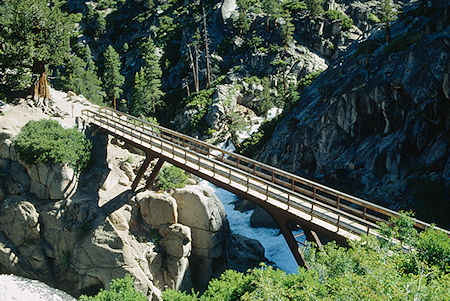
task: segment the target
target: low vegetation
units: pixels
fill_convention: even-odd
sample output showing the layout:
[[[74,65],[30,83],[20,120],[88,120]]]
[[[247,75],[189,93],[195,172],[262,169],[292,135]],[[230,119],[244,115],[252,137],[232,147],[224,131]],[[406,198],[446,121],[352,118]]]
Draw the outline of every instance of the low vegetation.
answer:
[[[49,163],[57,163],[68,164],[77,171],[81,171],[87,164],[90,158],[91,150],[91,143],[86,139],[84,135],[75,128],[69,129],[65,129],[55,120],[42,119],[38,121],[30,121],[24,126],[15,141],[14,145],[20,157],[26,164]]]
[[[184,187],[189,176],[181,169],[174,166],[167,166],[162,169],[158,174],[156,178],[156,183],[157,189],[162,190],[166,190],[180,188]]]
[[[350,242],[350,248],[339,247],[334,243],[328,243],[321,252],[313,248],[308,249],[307,260],[311,269],[300,268],[298,274],[287,274],[282,271],[263,265],[250,271],[246,274],[230,270],[222,274],[220,278],[212,280],[202,296],[196,293],[188,294],[167,289],[163,294],[163,300],[172,301],[217,300],[223,301],[230,300],[450,300],[450,239],[445,233],[433,229],[429,229],[418,234],[414,228],[410,214],[403,215],[391,221],[390,225],[383,227],[384,236],[400,239],[403,243],[415,247],[409,252],[404,252],[399,244],[393,244],[385,240],[379,240],[372,236],[365,237],[359,242]]]
[[[119,301],[117,300],[126,301],[148,301],[147,297],[140,293],[135,291],[134,286],[134,281],[132,277],[128,274],[123,278],[119,278],[111,281],[109,290],[101,290],[97,295],[93,296],[88,296],[84,295],[80,296],[79,300],[82,301]]]
[[[450,300],[450,239],[446,233],[430,228],[418,234],[414,228],[411,214],[403,213],[397,218],[392,219],[389,224],[382,226],[381,231],[384,237],[398,239],[400,244],[391,243],[389,239],[378,239],[373,236],[364,236],[360,242],[351,242],[348,248],[338,246],[333,242],[329,243],[320,251],[313,247],[305,253],[311,269],[299,268],[298,274],[289,274],[264,264],[245,273],[229,270],[225,271],[219,278],[211,280],[208,287],[202,295],[194,291],[189,293],[166,289],[161,297],[166,301],[185,301],[214,300],[221,301],[244,300]],[[141,295],[134,291],[132,278],[128,275],[121,279],[113,280],[110,290],[102,291],[95,297],[82,296],[79,300],[143,300]],[[409,246],[410,251],[406,253],[403,247]]]

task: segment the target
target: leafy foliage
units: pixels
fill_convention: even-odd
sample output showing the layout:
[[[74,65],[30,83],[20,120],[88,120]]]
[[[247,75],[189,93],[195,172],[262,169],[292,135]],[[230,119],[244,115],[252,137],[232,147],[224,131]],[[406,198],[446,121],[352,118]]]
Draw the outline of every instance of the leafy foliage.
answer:
[[[51,120],[43,119],[38,121],[30,121],[23,127],[20,133],[14,142],[14,145],[20,157],[25,163],[29,164],[58,162],[59,163],[68,164],[78,171],[85,168],[90,158],[91,143],[84,137],[84,135],[75,128],[71,129],[64,129],[57,121]]]
[[[80,296],[79,300],[82,301],[119,301],[117,300],[126,301],[147,301],[147,297],[142,294],[138,292],[134,289],[134,281],[132,277],[127,273],[123,278],[113,279],[110,284],[110,288],[107,290],[102,290],[96,295],[91,297],[84,295]]]
[[[86,46],[85,51],[85,56],[84,60],[74,54],[70,57],[62,74],[60,74],[55,82],[55,88],[66,90],[66,91],[71,90],[77,94],[81,94],[83,95],[92,102],[100,105],[103,104],[104,93],[101,88],[102,83],[96,73],[97,69],[93,60],[89,46]]]
[[[449,255],[450,238],[444,233],[433,229],[428,229],[417,236],[410,233],[412,222],[410,214],[404,214],[390,221],[399,237],[411,236],[410,243],[417,248],[406,253],[393,245],[388,245],[372,236],[363,237],[360,242],[350,242],[349,248],[339,247],[333,242],[326,244],[322,252],[310,247],[305,254],[311,269],[300,268],[298,274],[292,274],[288,275],[281,271],[263,265],[250,271],[246,274],[229,270],[223,273],[219,279],[211,280],[207,289],[201,297],[196,294],[189,294],[166,290],[163,294],[163,300],[181,300],[185,301],[206,300],[340,300],[450,300],[450,275],[441,262],[448,263]]]
[[[324,70],[320,70],[310,73],[300,80],[298,85],[300,89],[308,87],[323,71]]]
[[[349,30],[353,25],[353,20],[346,15],[342,12],[338,10],[329,10],[325,12],[325,16],[329,18],[329,19],[333,21],[337,20],[340,21],[343,30]]]
[[[271,137],[278,122],[279,118],[277,117],[271,120],[263,122],[263,123],[257,132],[253,134],[248,138],[243,141],[237,149],[237,152],[248,157],[252,157],[257,151],[261,149],[264,144],[269,141]]]
[[[150,37],[143,44],[141,48],[142,56],[144,60],[145,64],[135,76],[135,87],[133,95],[133,105],[131,113],[136,116],[142,115],[147,116],[151,114],[154,114],[157,107],[163,104],[161,98],[164,94],[161,90],[161,77],[162,73],[159,61],[159,58],[156,53],[156,48]]]
[[[315,18],[322,14],[324,10],[323,11],[322,3],[323,5],[323,0],[305,0],[305,3],[309,12],[312,18]]]
[[[124,83],[124,76],[120,74],[121,67],[121,63],[119,59],[119,55],[111,45],[109,45],[104,55],[105,62],[104,65],[103,84],[107,95],[110,99],[114,99],[119,97],[122,92],[121,88]]]
[[[58,2],[49,7],[47,0],[5,0],[0,2],[0,41],[3,49],[0,58],[0,71],[8,88],[15,90],[21,90],[28,87],[32,84],[31,76],[33,72],[37,72],[33,68],[37,62],[56,65],[61,64],[67,56],[69,52],[69,37],[74,28],[73,18],[61,12]]]
[[[177,167],[173,166],[167,166],[162,169],[158,174],[156,178],[156,185],[158,189],[162,190],[166,190],[185,187],[186,183],[187,178],[188,180],[188,175],[181,169]]]
[[[406,34],[396,38],[389,44],[385,46],[384,51],[384,52],[388,54],[390,53],[403,51],[405,50],[418,41],[419,41],[422,36],[419,32],[407,32]]]
[[[192,116],[189,122],[189,126],[191,130],[198,130],[199,132],[203,132],[207,130],[207,126],[205,121],[205,117],[208,111],[208,109],[211,105],[213,101],[212,97],[215,90],[214,87],[210,89],[205,89],[198,92],[199,93],[194,93],[190,96],[184,99],[180,104],[184,105],[188,108],[191,108],[197,110],[196,114]]]

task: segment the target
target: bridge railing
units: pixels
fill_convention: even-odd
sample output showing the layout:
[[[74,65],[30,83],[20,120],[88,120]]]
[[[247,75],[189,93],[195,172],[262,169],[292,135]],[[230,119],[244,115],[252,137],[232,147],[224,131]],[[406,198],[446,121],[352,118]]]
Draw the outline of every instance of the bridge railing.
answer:
[[[207,158],[212,158],[247,174],[255,176],[283,189],[308,198],[308,201],[315,203],[319,206],[325,206],[329,209],[337,210],[337,214],[343,214],[352,217],[357,216],[360,224],[362,220],[368,227],[377,228],[376,222],[385,222],[391,217],[395,217],[399,215],[397,212],[344,193],[304,178],[234,153],[229,152],[210,144],[166,128],[142,120],[127,114],[107,108],[99,108],[98,112],[106,115],[121,122],[132,124],[135,130],[140,129],[141,134],[147,132],[155,137],[159,137],[174,144],[179,147],[191,150],[195,153],[204,155]],[[416,228],[424,229],[432,226],[414,218]],[[441,229],[449,234],[450,232],[445,230]],[[82,112],[86,115],[86,111]]]

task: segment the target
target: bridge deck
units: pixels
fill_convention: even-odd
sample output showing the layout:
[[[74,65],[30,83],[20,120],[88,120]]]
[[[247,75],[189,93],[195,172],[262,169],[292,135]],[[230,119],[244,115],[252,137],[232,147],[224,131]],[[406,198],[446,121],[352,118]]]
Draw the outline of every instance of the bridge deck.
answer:
[[[377,236],[379,227],[377,223],[386,221],[391,217],[398,216],[397,212],[355,197],[262,163],[221,149],[215,146],[162,127],[144,121],[123,113],[106,108],[100,108],[96,111],[84,110],[82,113],[85,120],[127,140],[131,141],[145,149],[155,153],[159,157],[174,163],[178,166],[195,172],[199,176],[206,179],[212,179],[226,189],[249,196],[311,223],[324,230],[349,239],[359,239],[360,235],[369,233]],[[423,229],[431,225],[414,219],[416,228]]]

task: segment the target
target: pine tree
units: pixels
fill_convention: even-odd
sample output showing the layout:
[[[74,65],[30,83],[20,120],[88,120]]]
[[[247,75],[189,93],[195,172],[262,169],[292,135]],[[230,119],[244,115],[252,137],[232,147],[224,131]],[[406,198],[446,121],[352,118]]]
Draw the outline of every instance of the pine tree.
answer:
[[[50,95],[47,77],[47,69],[49,65],[59,65],[67,58],[69,51],[69,37],[74,28],[74,18],[60,11],[61,2],[57,1],[50,5],[47,0],[2,0],[0,4],[0,35],[4,52],[0,57],[0,73],[5,74],[6,69],[9,76],[5,76],[5,82],[10,89],[21,89],[32,86],[32,94],[35,99],[49,99]],[[31,73],[34,78],[32,82]]]
[[[119,55],[114,48],[110,45],[107,49],[104,55],[104,64],[103,85],[106,92],[107,97],[112,100],[113,109],[117,109],[116,100],[122,91],[121,87],[123,86],[124,82],[124,76],[120,74],[121,64],[119,57]]]
[[[323,0],[305,0],[305,3],[310,14],[312,18],[315,18],[322,14],[324,10],[323,11],[322,3],[323,5]]]
[[[161,78],[162,74],[159,57],[156,53],[156,48],[151,38],[149,36],[148,40],[143,43],[141,49],[144,66],[136,73],[133,97],[133,106],[131,112],[133,115],[137,116],[141,115],[148,116],[155,113],[157,107],[163,104],[161,99],[164,94],[161,90]]]
[[[396,17],[398,13],[397,8],[397,6],[392,3],[391,0],[383,0],[380,7],[377,15],[380,20],[380,22],[384,23],[385,32],[386,36],[386,42],[389,43],[390,41],[390,22],[394,21],[397,17]]]

